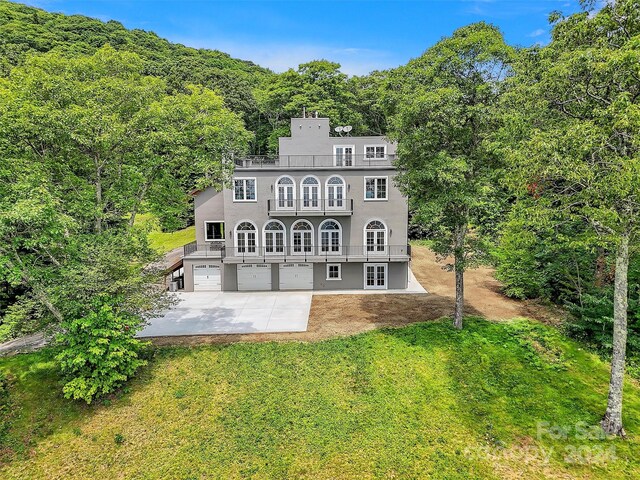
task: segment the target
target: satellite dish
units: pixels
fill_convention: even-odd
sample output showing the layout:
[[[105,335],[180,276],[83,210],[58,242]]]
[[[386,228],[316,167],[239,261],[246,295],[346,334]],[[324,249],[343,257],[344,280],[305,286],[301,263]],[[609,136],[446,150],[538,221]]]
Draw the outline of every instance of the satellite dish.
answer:
[[[343,131],[348,133],[349,132],[352,130],[352,126],[344,126],[343,129]]]
[[[334,128],[335,132],[339,132],[338,133],[342,132],[345,128],[346,127],[338,126]]]

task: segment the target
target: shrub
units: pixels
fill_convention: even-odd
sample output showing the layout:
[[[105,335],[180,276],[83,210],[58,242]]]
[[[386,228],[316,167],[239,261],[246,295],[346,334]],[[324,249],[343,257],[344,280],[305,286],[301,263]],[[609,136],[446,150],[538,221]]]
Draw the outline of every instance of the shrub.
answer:
[[[59,337],[62,347],[61,351],[56,357],[60,364],[62,372],[66,380],[63,390],[65,398],[82,399],[89,403],[97,396],[104,395],[112,392],[133,376],[137,369],[148,362],[140,358],[139,353],[145,345],[134,337],[141,327],[140,318],[120,312],[109,301],[99,304],[85,316],[63,323],[63,333]]]
[[[9,394],[9,381],[4,373],[0,372],[0,446],[3,442],[9,429],[10,414],[11,412]]]

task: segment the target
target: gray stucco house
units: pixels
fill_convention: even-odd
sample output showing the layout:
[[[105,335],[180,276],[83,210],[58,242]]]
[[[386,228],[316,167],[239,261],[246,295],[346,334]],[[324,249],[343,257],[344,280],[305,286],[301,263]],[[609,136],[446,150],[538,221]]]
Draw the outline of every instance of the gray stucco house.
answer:
[[[250,157],[237,160],[230,188],[219,191],[211,188],[195,193],[196,242],[185,246],[183,261],[184,291],[205,290],[251,290],[407,289],[410,254],[407,238],[408,201],[393,184],[395,145],[380,136],[356,137],[330,135],[329,118],[293,118],[291,122],[291,137],[279,138],[279,155],[275,157]]]

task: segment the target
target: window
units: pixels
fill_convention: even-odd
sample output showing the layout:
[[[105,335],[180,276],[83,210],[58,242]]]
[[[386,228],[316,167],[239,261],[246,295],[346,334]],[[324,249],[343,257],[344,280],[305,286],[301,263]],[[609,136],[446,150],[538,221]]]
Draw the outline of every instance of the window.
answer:
[[[326,279],[329,280],[341,280],[341,264],[327,264],[326,275]]]
[[[364,283],[365,289],[387,289],[387,264],[371,264],[365,263],[364,272]]]
[[[234,201],[256,201],[256,178],[235,178],[234,181]]]
[[[285,247],[285,230],[284,226],[281,222],[273,220],[267,223],[264,228],[263,246],[266,254],[283,254]]]
[[[292,241],[293,249],[292,253],[298,255],[311,253],[313,249],[313,228],[310,223],[304,220],[299,220],[292,225]]]
[[[224,240],[225,231],[224,230],[224,222],[220,221],[205,221],[205,241],[209,241]]]
[[[387,177],[365,177],[365,200],[387,200]]]
[[[365,248],[366,254],[385,254],[387,249],[387,230],[385,224],[378,220],[372,220],[365,227]]]
[[[277,180],[276,185],[276,201],[277,209],[294,209],[295,191],[295,184],[294,180],[290,177],[282,177]]]
[[[320,247],[321,253],[328,254],[341,254],[342,243],[341,234],[341,226],[336,220],[325,220],[320,226]]]
[[[370,146],[365,146],[365,159],[386,159],[386,145],[372,145]]]
[[[334,146],[334,160],[335,166],[353,166],[354,151],[355,149],[353,145],[349,146]]]
[[[237,254],[249,255],[253,255],[257,254],[257,230],[254,224],[248,221],[243,221],[237,225],[235,232],[235,245]]]
[[[328,179],[326,185],[326,199],[325,201],[327,209],[333,209],[337,210],[344,209],[346,204],[344,196],[345,186],[344,180],[340,177],[334,176]]]
[[[320,204],[319,192],[320,184],[319,180],[317,178],[310,176],[303,178],[301,185],[302,193],[302,208],[311,209],[315,209],[319,208]]]

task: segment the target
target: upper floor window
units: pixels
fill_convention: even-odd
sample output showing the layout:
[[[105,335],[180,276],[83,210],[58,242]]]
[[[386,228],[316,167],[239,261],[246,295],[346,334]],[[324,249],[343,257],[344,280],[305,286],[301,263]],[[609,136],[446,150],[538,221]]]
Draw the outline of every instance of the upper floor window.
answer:
[[[234,178],[234,201],[256,201],[256,178]]]
[[[280,254],[284,253],[285,243],[285,230],[284,226],[281,222],[274,220],[267,222],[264,228],[263,245],[266,254]]]
[[[386,145],[370,145],[365,147],[365,159],[386,159]]]
[[[224,240],[224,222],[220,221],[205,221],[205,241]]]
[[[365,237],[366,253],[386,253],[387,243],[387,229],[385,224],[378,220],[371,220],[365,227]]]
[[[302,208],[307,208],[312,209],[319,208],[320,204],[320,182],[316,177],[308,176],[303,179],[301,184],[302,196]]]
[[[386,200],[388,195],[387,188],[387,177],[365,177],[365,200]]]
[[[353,166],[354,155],[355,151],[355,147],[352,145],[345,146],[335,145],[334,148],[334,162],[335,166]]]
[[[257,230],[255,225],[251,222],[247,221],[243,221],[236,226],[235,237],[235,243],[238,254],[248,254],[253,255],[257,254]]]
[[[299,220],[292,225],[292,240],[293,254],[304,254],[311,253],[313,249],[313,227],[307,220]]]
[[[326,183],[326,198],[325,200],[327,209],[343,209],[345,205],[345,200],[344,196],[345,186],[344,180],[338,176],[333,176],[328,179]]]
[[[278,209],[294,209],[295,191],[295,182],[291,177],[285,176],[279,178],[276,183],[276,200]]]
[[[320,226],[320,245],[322,253],[335,254],[340,254],[342,246],[342,231],[341,226],[336,220],[325,220]]]

